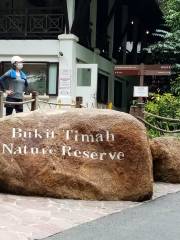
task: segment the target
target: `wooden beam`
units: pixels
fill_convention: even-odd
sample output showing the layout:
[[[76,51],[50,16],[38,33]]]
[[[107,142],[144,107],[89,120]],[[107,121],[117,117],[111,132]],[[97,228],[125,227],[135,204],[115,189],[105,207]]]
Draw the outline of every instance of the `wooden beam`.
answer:
[[[90,44],[88,41],[88,38],[90,26],[89,20],[91,19],[87,18],[91,16],[89,16],[90,6],[90,0],[79,0],[77,9],[75,14],[74,21],[72,27],[71,32],[79,37],[79,40],[81,44],[89,45],[88,47],[90,47]]]
[[[119,65],[115,66],[114,71],[115,76],[143,76],[141,75],[148,76],[170,76],[171,74],[171,66],[169,65],[161,65],[157,64],[153,65],[146,65],[140,64],[142,65]]]
[[[106,20],[106,25],[105,23],[106,29],[106,31],[110,23],[113,16],[114,16],[115,10],[116,10],[119,3],[119,0],[115,0],[115,1],[110,11],[107,19]],[[121,0],[120,2],[122,2]]]
[[[67,0],[62,0],[62,4],[64,12],[65,20],[66,33],[68,33],[69,35],[70,31],[69,22],[68,11],[67,4]]]

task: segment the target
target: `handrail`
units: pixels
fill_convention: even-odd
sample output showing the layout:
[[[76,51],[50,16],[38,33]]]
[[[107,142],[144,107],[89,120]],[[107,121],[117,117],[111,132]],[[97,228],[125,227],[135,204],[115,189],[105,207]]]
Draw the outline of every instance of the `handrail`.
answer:
[[[0,118],[4,117],[3,116],[3,112],[4,104],[7,104],[6,107],[9,105],[14,105],[12,106],[19,105],[27,104],[28,108],[29,108],[28,102],[29,103],[31,103],[31,107],[30,111],[33,111],[37,109],[38,107],[38,92],[34,91],[33,90],[31,98],[33,99],[30,99],[23,101],[24,100],[23,98],[20,102],[8,101],[7,101],[6,97],[4,101],[4,99],[5,95],[4,97],[4,92],[2,91],[0,91]]]
[[[42,100],[39,99],[38,101],[41,102],[48,104],[59,106],[72,106],[70,107],[74,106],[75,108],[76,104],[63,104],[59,103],[49,102]]]
[[[82,104],[80,104],[81,108],[86,108],[88,107]]]
[[[161,132],[168,133],[180,133],[180,130],[169,131],[164,129],[159,128],[151,124],[142,118],[141,117],[137,117],[137,119],[138,119],[146,125],[147,125],[152,128]]]
[[[38,99],[43,100],[49,100],[49,96],[47,95],[38,95]],[[26,100],[32,99],[32,95],[24,95],[23,99]]]
[[[36,99],[32,99],[30,100],[19,102],[13,102],[7,101],[3,101],[4,104],[19,105],[28,103],[36,101],[34,100]]]
[[[59,8],[58,6],[56,7],[39,7],[33,8],[35,7],[21,8],[10,8],[2,9],[1,8],[0,13],[5,12],[5,13],[12,12],[17,12],[15,11],[21,12],[25,12],[35,10],[33,11],[44,10],[49,10],[47,11],[54,10],[62,10],[60,6]]]
[[[175,122],[180,122],[180,119],[178,119],[168,118],[157,115],[144,111],[144,114],[155,117],[159,119],[170,121]]]
[[[47,95],[38,95],[38,99],[45,100],[49,100],[49,96]],[[23,98],[25,101],[30,100],[32,99],[32,95],[24,95]],[[3,94],[3,100],[5,101],[7,96]]]
[[[18,105],[27,104],[28,107],[30,111],[34,111],[34,110],[38,109],[38,105],[40,109],[39,101],[40,102],[45,103],[49,105],[50,108],[52,104],[53,105],[57,106],[60,108],[61,106],[64,107],[66,106],[78,108],[82,108],[83,106],[82,101],[83,103],[83,99],[80,95],[80,97],[76,97],[76,102],[74,101],[73,100],[72,104],[62,104],[60,100],[58,103],[46,101],[44,100],[48,98],[49,100],[49,96],[44,96],[38,95],[38,92],[34,91],[32,92],[32,96],[26,95],[23,97],[31,98],[33,99],[29,99],[25,100],[23,98],[21,102],[19,102],[7,101],[6,97],[4,100],[4,92],[2,91],[0,91],[0,118],[4,117],[3,116],[3,112],[4,104],[8,104],[5,106],[12,105]],[[31,110],[29,107],[28,103],[31,103]]]

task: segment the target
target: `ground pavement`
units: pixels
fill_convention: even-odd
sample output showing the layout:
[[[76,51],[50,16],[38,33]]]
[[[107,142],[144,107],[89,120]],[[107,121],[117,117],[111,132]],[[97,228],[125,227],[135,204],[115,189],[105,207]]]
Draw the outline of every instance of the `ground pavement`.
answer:
[[[180,192],[178,193],[169,195],[144,204],[134,208],[125,210],[123,212],[110,215],[92,222],[84,224],[72,229],[56,235],[52,237],[46,238],[46,240],[109,240],[180,240]]]
[[[111,201],[107,202],[103,201],[89,201],[67,200],[54,199],[50,198],[27,197],[3,194],[0,194],[0,240],[23,240],[46,239],[50,240],[59,239],[92,240],[90,239],[97,240],[110,239],[110,238],[97,238],[89,236],[86,231],[93,228],[94,220],[98,219],[97,226],[94,231],[95,235],[99,234],[106,233],[107,226],[111,226],[115,227],[111,229],[114,233],[114,238],[111,237],[111,239],[116,240],[116,234],[136,231],[136,229],[132,227],[129,228],[130,224],[140,227],[147,227],[146,222],[148,227],[153,216],[157,215],[157,229],[160,229],[160,224],[164,218],[161,219],[160,213],[167,209],[167,214],[171,212],[167,205],[172,206],[171,201],[180,200],[180,194],[172,195],[172,200],[171,199],[171,193],[167,198],[167,202],[163,205],[164,199],[159,197],[165,196],[170,193],[180,192],[180,184],[174,184],[156,183],[154,188],[155,192],[153,198],[159,200],[141,203],[122,201]],[[121,219],[121,213],[123,217],[126,210],[128,212],[125,220]],[[179,221],[179,217],[174,214],[172,219]],[[61,232],[64,234],[57,235],[53,238],[46,238]],[[124,222],[123,228],[119,231],[116,232],[122,224]],[[171,240],[180,240],[180,233],[178,238],[171,238]],[[146,236],[143,240],[152,240]],[[139,214],[139,210],[143,211],[143,215]],[[125,235],[126,240],[132,239]],[[153,210],[154,203],[158,203]],[[84,225],[84,223],[89,223],[93,225]],[[141,240],[141,238],[132,238],[137,240]],[[149,206],[149,210],[143,209]],[[180,226],[179,222],[175,225],[176,226]],[[109,225],[112,220],[113,225]],[[82,238],[80,232],[82,228]],[[149,215],[148,219],[144,218]],[[74,230],[76,235],[74,238]],[[157,237],[153,239],[159,240]],[[161,209],[161,201],[162,203],[162,209]],[[173,209],[179,211],[180,209]],[[151,213],[153,214],[151,218]]]

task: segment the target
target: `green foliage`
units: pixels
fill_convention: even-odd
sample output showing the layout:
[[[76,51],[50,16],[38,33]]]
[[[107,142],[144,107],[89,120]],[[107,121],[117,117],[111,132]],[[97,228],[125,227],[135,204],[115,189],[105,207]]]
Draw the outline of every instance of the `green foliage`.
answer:
[[[176,64],[176,63],[180,62],[180,30],[177,31],[172,33],[168,32],[164,35],[163,40],[149,47],[150,48],[153,55],[153,57],[154,61],[164,63]]]
[[[180,73],[179,75],[180,69],[180,14],[180,0],[161,0],[161,4],[160,5],[163,12],[166,25],[169,29],[169,31],[167,31],[160,29],[155,31],[154,35],[161,37],[162,40],[155,44],[150,46],[149,48],[151,51],[154,62],[161,63],[168,63],[174,65],[174,67],[173,72],[176,73],[172,76],[171,85],[171,90],[172,94],[173,94],[179,98],[180,96]],[[175,106],[176,109],[176,103],[177,101],[175,97],[168,95],[163,95],[162,98],[160,96],[160,101],[158,104],[162,104],[159,107],[159,111],[161,112],[163,108],[163,106],[167,107],[167,109],[169,109],[168,105],[168,101],[172,109],[172,113]],[[152,104],[157,104],[157,100],[155,96],[155,100]],[[174,101],[174,106],[171,102],[171,100]],[[169,114],[170,110],[169,112],[165,113]]]
[[[180,74],[176,79],[171,82],[171,92],[176,96],[180,97]]]
[[[166,22],[169,27],[174,31],[178,31],[179,30],[180,22],[180,0],[164,0],[162,5],[162,9],[164,13]]]
[[[173,73],[177,73],[172,76],[171,85],[171,93],[167,93],[162,95],[154,94],[151,99],[146,105],[145,109],[149,112],[163,117],[170,118],[176,118],[180,119],[180,77],[179,73],[180,69],[180,12],[180,0],[161,0],[160,6],[164,14],[164,17],[167,29],[170,31],[166,31],[161,29],[157,29],[153,35],[161,38],[161,41],[149,47],[152,53],[153,61],[157,63],[168,63],[174,65]],[[147,121],[153,125],[159,128],[167,130],[171,130],[180,129],[180,124],[175,123],[168,121],[158,119],[154,117],[147,117]],[[165,134],[151,128],[149,130],[149,134],[151,137],[155,137]]]
[[[164,18],[166,23],[166,26],[171,30],[169,31],[170,32],[159,29],[153,34],[162,38],[162,40],[155,44],[149,47],[151,50],[155,61],[162,62],[162,63],[166,62],[167,63],[174,64],[180,62],[180,0],[163,0],[161,4],[161,7],[164,14]]]
[[[157,94],[153,94],[151,100],[147,102],[146,107],[145,105],[145,110],[150,113],[167,118],[180,119],[180,97],[174,97],[171,93],[167,93],[162,95]],[[180,128],[180,124],[175,123],[168,121],[158,119],[152,116],[148,116],[146,120],[151,124],[159,128],[167,130],[173,130],[178,129]],[[150,137],[155,137],[163,135],[164,133],[157,131],[159,130],[153,130],[155,129],[151,128],[150,127],[149,132]]]

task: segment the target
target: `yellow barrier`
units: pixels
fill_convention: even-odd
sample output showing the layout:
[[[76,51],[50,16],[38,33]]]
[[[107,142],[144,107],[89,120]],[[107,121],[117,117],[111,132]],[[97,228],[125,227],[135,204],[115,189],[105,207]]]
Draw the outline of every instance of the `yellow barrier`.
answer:
[[[112,102],[109,102],[107,106],[107,109],[111,109],[112,111],[113,106]]]

